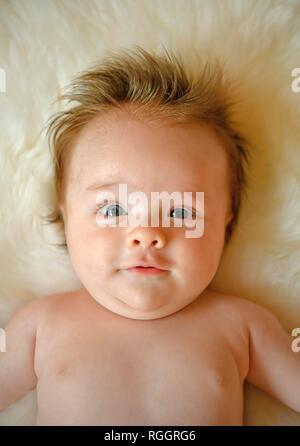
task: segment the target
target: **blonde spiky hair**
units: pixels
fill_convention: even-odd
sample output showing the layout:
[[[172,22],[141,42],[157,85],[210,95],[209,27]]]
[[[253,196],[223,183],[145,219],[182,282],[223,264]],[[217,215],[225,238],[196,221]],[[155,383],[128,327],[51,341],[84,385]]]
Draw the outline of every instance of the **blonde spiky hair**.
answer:
[[[231,106],[235,103],[230,96],[224,82],[224,74],[220,64],[216,59],[199,64],[196,74],[192,74],[179,55],[165,49],[165,54],[155,55],[136,45],[134,49],[123,49],[116,52],[112,51],[104,60],[81,73],[73,79],[66,93],[59,96],[57,100],[66,100],[68,104],[75,103],[68,109],[54,114],[47,123],[48,127],[47,132],[50,147],[55,167],[55,184],[58,202],[63,202],[65,173],[67,157],[75,138],[83,127],[95,116],[113,109],[122,109],[127,104],[134,105],[134,114],[139,117],[158,119],[168,118],[178,122],[200,122],[207,123],[214,129],[221,139],[228,156],[230,175],[231,206],[233,217],[226,227],[225,242],[229,241],[237,221],[241,202],[241,194],[245,190],[246,178],[246,166],[249,162],[249,153],[246,140],[235,131],[229,116]],[[52,213],[42,218],[48,223],[64,224],[62,215],[58,207]],[[60,246],[67,247],[65,241]]]

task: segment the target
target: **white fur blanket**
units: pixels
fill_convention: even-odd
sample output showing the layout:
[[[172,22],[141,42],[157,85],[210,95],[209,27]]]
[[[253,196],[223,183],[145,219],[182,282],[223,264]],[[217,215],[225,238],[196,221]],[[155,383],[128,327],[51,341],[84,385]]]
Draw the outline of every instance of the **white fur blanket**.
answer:
[[[249,199],[244,203],[238,228],[224,255],[220,268],[214,279],[214,288],[261,303],[277,315],[288,332],[300,325],[300,168],[300,94],[292,91],[292,70],[300,65],[300,2],[291,0],[212,0],[124,0],[120,1],[88,0],[1,0],[0,5],[0,117],[0,214],[1,222],[0,245],[0,327],[4,325],[16,309],[30,300],[58,291],[75,289],[79,284],[67,258],[46,243],[58,238],[54,232],[41,225],[39,216],[51,210],[54,202],[53,171],[45,137],[41,130],[50,114],[58,110],[52,104],[56,96],[75,74],[98,60],[109,49],[137,44],[149,50],[159,50],[162,45],[180,51],[187,57],[193,50],[203,54],[215,54],[225,63],[227,76],[238,86],[237,93],[242,102],[235,109],[236,122],[254,147]],[[245,422],[252,425],[263,424],[269,425],[300,424],[300,415],[247,384],[245,403]],[[35,391],[0,414],[0,425],[34,424]]]

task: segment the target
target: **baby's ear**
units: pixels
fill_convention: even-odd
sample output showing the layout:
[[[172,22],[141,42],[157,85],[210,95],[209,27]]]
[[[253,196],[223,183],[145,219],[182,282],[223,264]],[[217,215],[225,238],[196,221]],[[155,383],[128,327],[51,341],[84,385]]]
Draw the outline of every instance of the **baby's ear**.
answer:
[[[227,215],[226,224],[227,226],[233,218],[233,212],[230,212],[228,216]]]
[[[59,202],[58,205],[59,212],[61,213],[63,219],[64,219],[65,213],[65,208],[63,203]]]

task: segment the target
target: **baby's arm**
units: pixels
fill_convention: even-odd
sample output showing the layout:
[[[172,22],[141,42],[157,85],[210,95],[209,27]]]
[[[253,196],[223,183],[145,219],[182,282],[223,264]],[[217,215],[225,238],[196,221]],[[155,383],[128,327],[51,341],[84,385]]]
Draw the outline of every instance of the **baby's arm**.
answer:
[[[251,304],[248,315],[249,327],[250,354],[249,369],[246,379],[251,383],[274,397],[296,411],[300,413],[300,353],[293,352],[291,346],[293,341],[292,337],[288,335],[276,317],[268,310],[256,304]]]
[[[40,310],[40,298],[24,306],[16,312],[5,328],[6,340],[6,352],[0,352],[0,411],[3,410],[12,403],[19,399],[36,386],[37,379],[34,368],[34,363],[35,343],[38,317]]]

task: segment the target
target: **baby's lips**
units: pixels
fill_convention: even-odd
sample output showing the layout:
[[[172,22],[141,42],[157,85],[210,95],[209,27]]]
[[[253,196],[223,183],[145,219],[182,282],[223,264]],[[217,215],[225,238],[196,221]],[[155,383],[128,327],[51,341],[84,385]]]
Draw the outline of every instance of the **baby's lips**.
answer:
[[[128,269],[138,267],[150,268],[154,268],[167,271],[169,270],[168,267],[160,262],[156,262],[134,261],[136,262],[131,262],[125,266],[120,268],[121,269]]]

